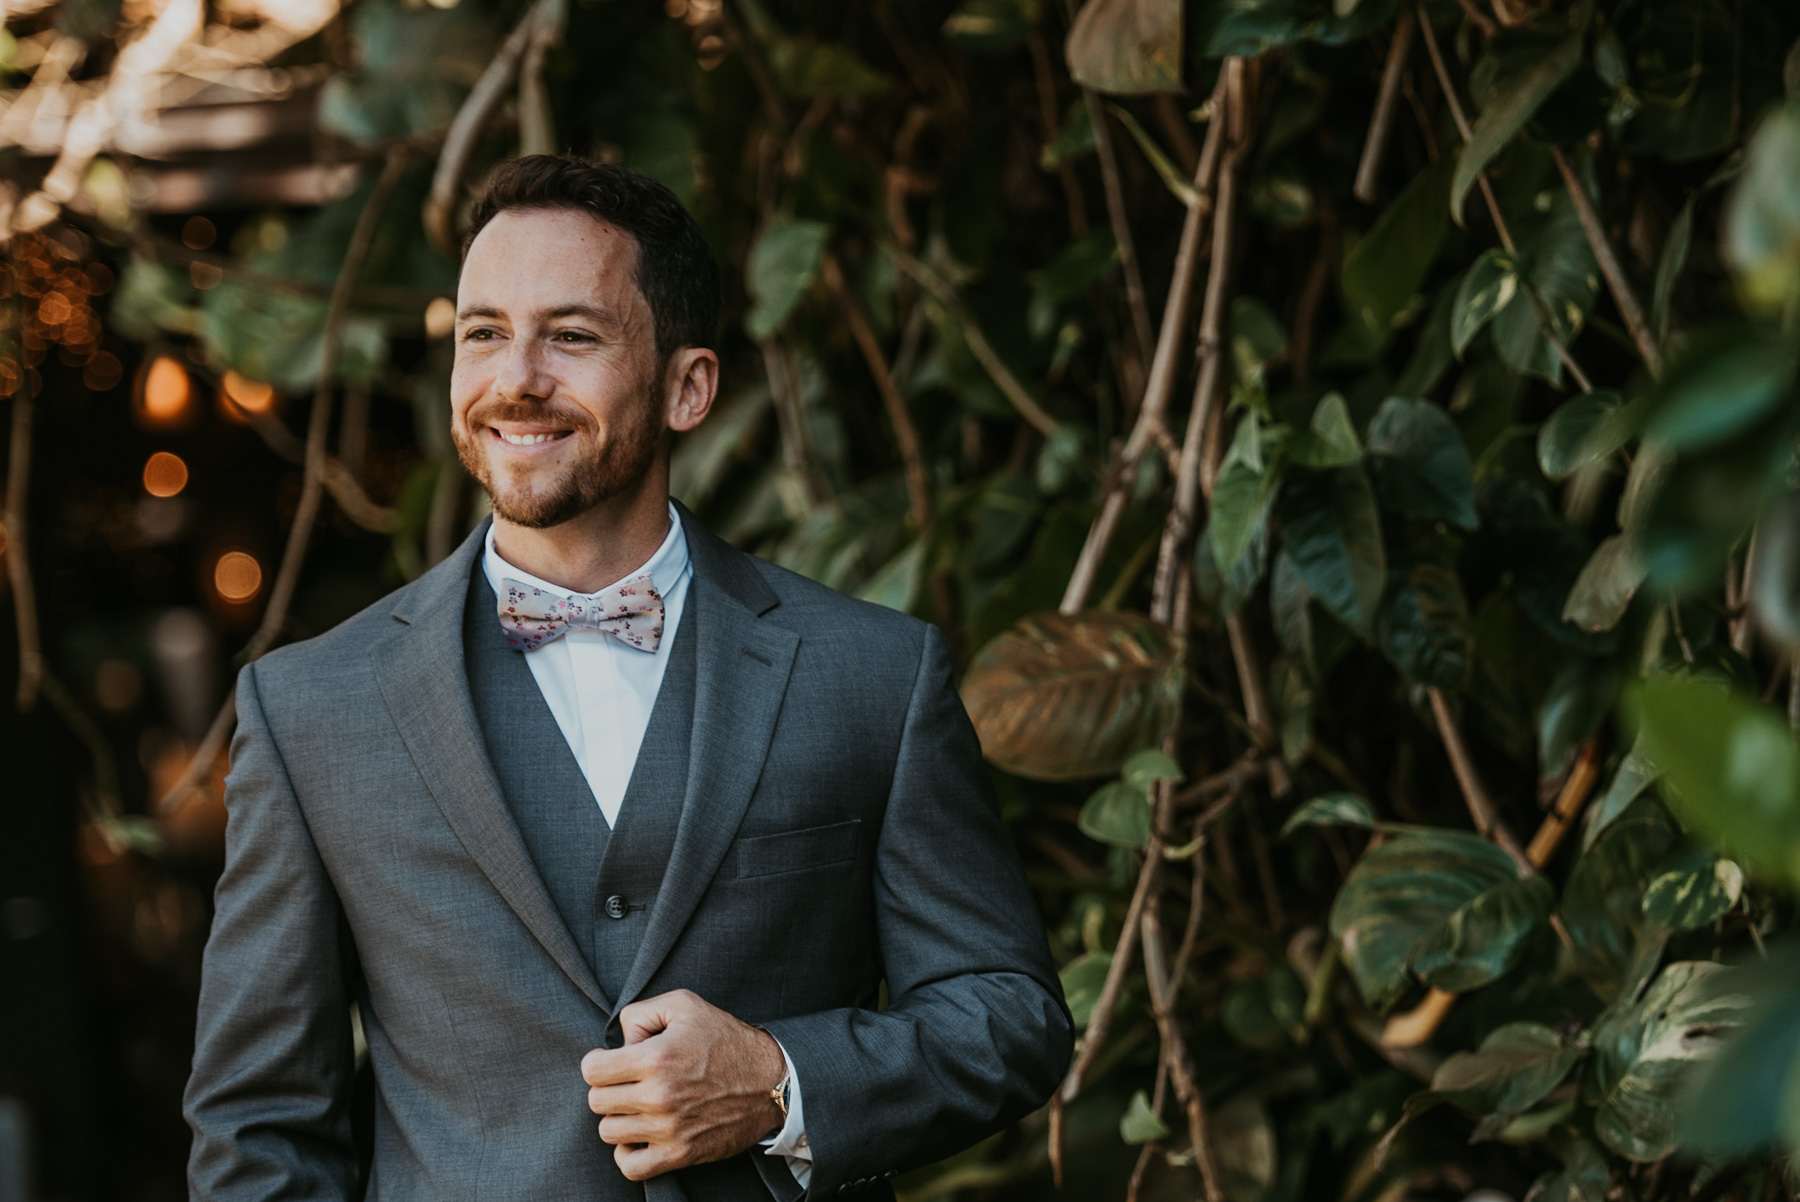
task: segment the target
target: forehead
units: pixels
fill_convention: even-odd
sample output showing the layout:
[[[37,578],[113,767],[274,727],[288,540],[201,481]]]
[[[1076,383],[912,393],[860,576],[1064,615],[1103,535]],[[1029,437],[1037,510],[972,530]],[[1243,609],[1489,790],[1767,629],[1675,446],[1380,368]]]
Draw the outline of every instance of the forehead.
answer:
[[[638,251],[636,237],[584,211],[569,209],[509,209],[495,215],[474,239],[463,262],[458,289],[458,308],[474,305],[523,310],[598,302],[629,309],[639,299],[634,277]]]

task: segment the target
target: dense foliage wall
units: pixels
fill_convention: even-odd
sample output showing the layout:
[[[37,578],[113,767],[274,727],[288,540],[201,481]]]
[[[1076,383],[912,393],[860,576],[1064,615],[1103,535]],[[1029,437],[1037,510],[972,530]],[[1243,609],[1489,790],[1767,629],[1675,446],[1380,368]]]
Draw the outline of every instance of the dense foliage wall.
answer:
[[[1780,947],[1800,875],[1800,550],[1795,363],[1800,341],[1800,8],[1719,0],[941,0],[357,1],[261,64],[307,82],[314,142],[354,183],[325,205],[219,203],[194,219],[144,211],[155,163],[116,149],[11,152],[10,315],[0,385],[13,399],[6,551],[25,706],[41,699],[79,739],[91,908],[162,958],[178,1024],[217,837],[222,671],[180,666],[181,638],[245,657],[325,627],[436,560],[480,515],[443,432],[454,231],[487,165],[519,150],[571,148],[657,175],[693,206],[726,268],[722,405],[675,453],[675,492],[724,535],[761,555],[946,628],[1084,1038],[1059,1099],[1015,1131],[904,1181],[906,1198],[1046,1195],[1276,1200],[1459,1197],[1478,1185],[1538,1199],[1794,1196],[1778,1149],[1800,1139],[1794,1088],[1800,974]],[[9,25],[7,69],[24,95],[67,38],[88,56],[74,77],[105,81],[174,6],[66,2]],[[223,4],[195,39],[251,35],[258,22]]]

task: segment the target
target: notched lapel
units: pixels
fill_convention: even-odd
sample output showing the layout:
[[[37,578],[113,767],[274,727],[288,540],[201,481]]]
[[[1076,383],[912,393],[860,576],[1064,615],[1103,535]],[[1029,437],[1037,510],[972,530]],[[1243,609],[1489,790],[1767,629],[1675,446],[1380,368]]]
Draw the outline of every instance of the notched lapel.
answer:
[[[573,982],[601,1010],[610,1015],[613,1009],[576,945],[529,856],[488,757],[469,691],[462,641],[462,618],[470,571],[482,543],[480,529],[455,554],[421,580],[395,632],[370,653],[383,699],[414,763],[454,833],[511,908]]]
[[[696,568],[689,598],[697,628],[696,690],[689,772],[677,833],[658,899],[619,997],[620,1008],[634,1000],[663,961],[688,922],[729,849],[749,803],[766,758],[800,640],[796,634],[762,620],[725,586],[730,580],[711,560],[742,554],[720,544],[684,511]],[[775,600],[758,578],[764,595],[751,597],[751,602],[766,607]],[[744,556],[743,569],[754,571]]]

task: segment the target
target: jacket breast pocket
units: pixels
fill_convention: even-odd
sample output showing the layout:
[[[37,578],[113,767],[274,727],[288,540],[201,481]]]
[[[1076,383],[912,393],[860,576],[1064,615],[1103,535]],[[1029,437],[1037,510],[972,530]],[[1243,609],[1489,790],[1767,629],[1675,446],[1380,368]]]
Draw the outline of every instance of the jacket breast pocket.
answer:
[[[721,875],[740,879],[768,876],[845,865],[855,861],[859,847],[861,819],[736,840],[723,866]]]

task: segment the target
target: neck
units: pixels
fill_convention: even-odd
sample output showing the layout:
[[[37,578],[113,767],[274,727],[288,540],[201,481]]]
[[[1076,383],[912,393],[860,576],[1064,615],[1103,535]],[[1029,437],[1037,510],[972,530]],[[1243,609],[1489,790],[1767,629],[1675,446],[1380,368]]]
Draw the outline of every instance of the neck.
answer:
[[[520,526],[494,515],[495,549],[506,562],[556,586],[575,592],[592,593],[608,586],[645,564],[665,539],[671,526],[666,476],[646,483],[632,495],[613,498],[558,526],[537,529]]]

